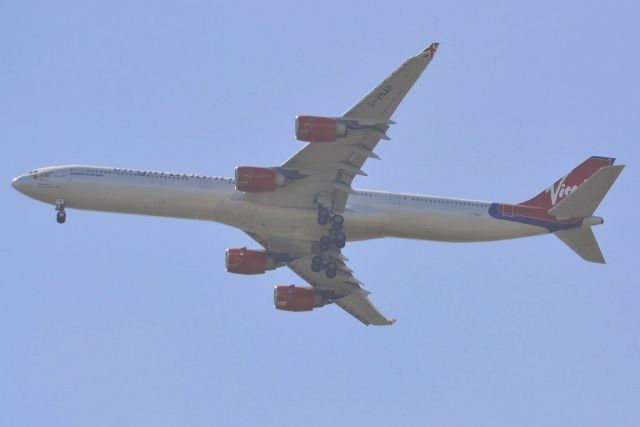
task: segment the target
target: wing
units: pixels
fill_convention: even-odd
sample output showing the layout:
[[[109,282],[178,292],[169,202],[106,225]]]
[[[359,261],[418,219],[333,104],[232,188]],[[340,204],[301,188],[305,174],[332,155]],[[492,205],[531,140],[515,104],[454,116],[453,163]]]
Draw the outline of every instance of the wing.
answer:
[[[281,166],[275,169],[288,180],[287,186],[263,193],[245,193],[243,197],[253,203],[287,208],[314,209],[321,207],[328,208],[337,214],[344,211],[349,194],[353,192],[351,185],[354,178],[359,175],[366,175],[361,169],[368,158],[380,158],[373,152],[380,139],[389,139],[386,132],[393,123],[391,116],[435,55],[439,44],[433,43],[417,55],[408,59],[370,92],[340,117],[328,120],[333,123],[339,124],[345,135],[329,143],[309,143]],[[384,317],[371,303],[361,283],[346,264],[347,260],[336,247],[322,252],[323,263],[336,263],[337,269],[335,277],[329,278],[324,271],[314,272],[312,268],[312,259],[319,254],[316,242],[265,235],[248,232],[250,236],[260,243],[271,255],[290,268],[313,287],[316,294],[320,295],[324,301],[333,302],[367,325],[389,325],[395,322]]]
[[[373,305],[366,295],[370,293],[362,289],[360,281],[354,277],[353,272],[346,264],[347,259],[336,249],[332,249],[324,254],[327,259],[337,264],[338,268],[336,277],[330,279],[322,272],[314,272],[311,268],[311,259],[315,255],[312,251],[312,242],[300,240],[293,240],[269,236],[265,236],[247,232],[247,234],[259,243],[272,254],[278,258],[315,289],[315,292],[343,309],[366,325],[392,325],[395,321],[384,317]]]
[[[335,119],[346,127],[346,135],[330,143],[309,143],[277,169],[287,176],[294,178],[290,184],[267,194],[253,194],[247,196],[247,200],[268,205],[299,208],[315,208],[319,205],[331,208],[337,212],[343,212],[349,194],[353,191],[351,185],[355,176],[366,175],[361,169],[368,158],[380,159],[373,151],[381,139],[389,139],[386,133],[390,125],[394,123],[390,118],[401,102],[435,55],[439,43],[433,43],[417,55],[408,59],[370,92],[340,117]]]

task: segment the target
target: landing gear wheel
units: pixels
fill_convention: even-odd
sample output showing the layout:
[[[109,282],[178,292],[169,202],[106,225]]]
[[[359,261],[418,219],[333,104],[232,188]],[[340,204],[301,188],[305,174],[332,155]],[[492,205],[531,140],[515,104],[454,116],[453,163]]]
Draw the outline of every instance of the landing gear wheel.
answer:
[[[337,248],[340,249],[344,248],[346,244],[346,235],[342,232],[336,232],[334,238],[334,242]]]
[[[330,249],[332,241],[331,237],[327,236],[322,236],[320,239],[319,244],[321,252],[322,251],[326,251]]]
[[[315,272],[321,272],[324,266],[324,262],[322,256],[318,255],[317,255],[312,258],[311,270]]]
[[[318,210],[318,216],[320,217],[324,217],[328,218],[330,214],[330,212],[328,208],[324,207],[320,207]]]
[[[332,226],[332,230],[336,231],[340,231],[343,229],[344,221],[344,217],[341,215],[335,215],[331,220]]]
[[[59,198],[55,200],[56,219],[59,224],[63,224],[66,220],[65,206],[65,202],[63,199]]]
[[[325,273],[326,277],[331,279],[336,277],[337,273],[337,264],[333,262],[330,262],[325,265]]]
[[[319,225],[325,225],[329,222],[330,216],[330,212],[328,208],[322,207],[318,209],[318,214],[317,221]]]

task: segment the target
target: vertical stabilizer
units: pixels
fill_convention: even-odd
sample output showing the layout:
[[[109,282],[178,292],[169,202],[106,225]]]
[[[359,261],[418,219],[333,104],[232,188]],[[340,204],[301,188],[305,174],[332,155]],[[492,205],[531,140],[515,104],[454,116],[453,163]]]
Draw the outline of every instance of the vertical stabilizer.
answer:
[[[548,211],[555,206],[574,191],[590,177],[603,167],[611,166],[616,159],[612,158],[593,156],[588,159],[574,169],[568,174],[558,180],[553,184],[533,198],[525,202],[519,203],[522,205],[542,208]]]

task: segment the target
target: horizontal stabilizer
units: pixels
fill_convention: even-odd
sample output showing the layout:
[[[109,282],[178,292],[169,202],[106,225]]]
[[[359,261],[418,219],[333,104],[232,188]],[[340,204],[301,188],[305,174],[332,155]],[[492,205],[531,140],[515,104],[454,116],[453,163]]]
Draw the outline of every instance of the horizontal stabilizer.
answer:
[[[556,232],[555,235],[586,261],[597,263],[605,264],[605,261],[591,228],[587,227],[585,228],[578,228]]]
[[[579,186],[555,206],[549,210],[549,214],[561,218],[591,217],[594,212],[621,172],[625,165],[618,165],[616,166],[607,166],[600,169]]]

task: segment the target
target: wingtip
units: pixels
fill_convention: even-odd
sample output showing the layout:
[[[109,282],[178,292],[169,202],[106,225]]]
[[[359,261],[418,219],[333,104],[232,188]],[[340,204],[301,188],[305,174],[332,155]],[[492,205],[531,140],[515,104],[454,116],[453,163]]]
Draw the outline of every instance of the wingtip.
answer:
[[[432,58],[435,54],[439,46],[439,42],[433,42],[426,48],[421,52],[419,56],[427,57],[428,58]]]

